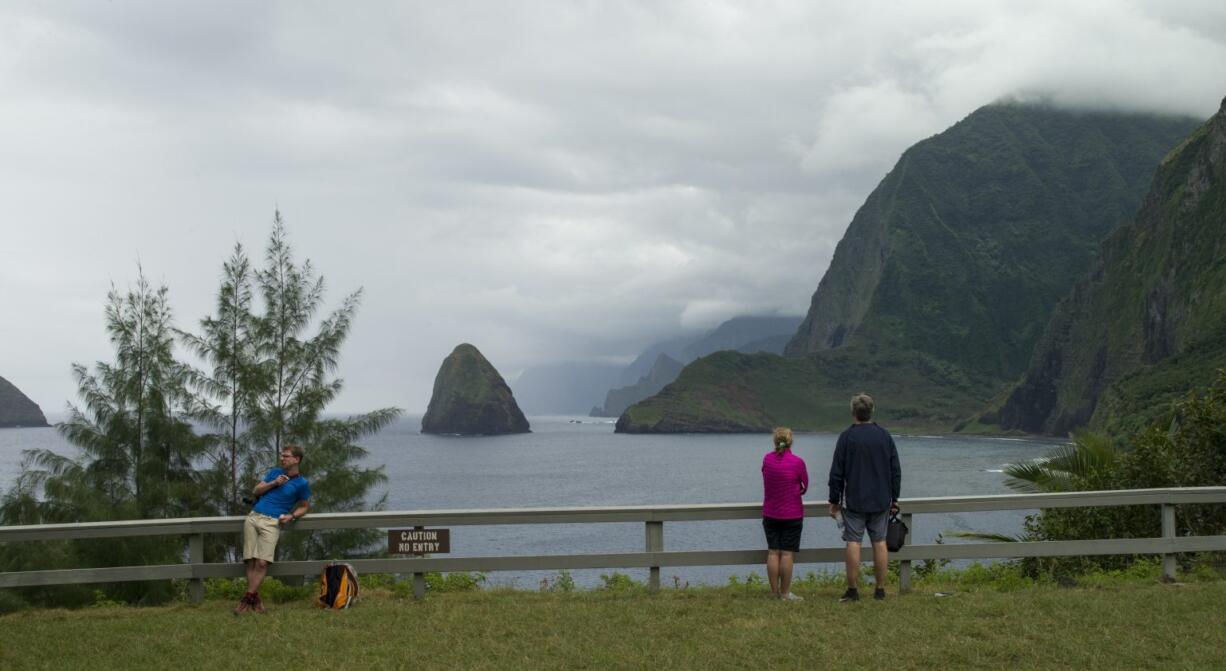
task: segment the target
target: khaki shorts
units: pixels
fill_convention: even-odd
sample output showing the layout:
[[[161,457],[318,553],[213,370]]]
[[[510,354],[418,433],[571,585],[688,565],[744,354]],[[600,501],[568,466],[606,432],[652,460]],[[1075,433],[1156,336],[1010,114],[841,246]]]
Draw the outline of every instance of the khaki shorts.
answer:
[[[278,519],[252,511],[247,516],[244,526],[244,544],[243,559],[260,559],[270,562],[274,561],[275,548],[279,537]]]

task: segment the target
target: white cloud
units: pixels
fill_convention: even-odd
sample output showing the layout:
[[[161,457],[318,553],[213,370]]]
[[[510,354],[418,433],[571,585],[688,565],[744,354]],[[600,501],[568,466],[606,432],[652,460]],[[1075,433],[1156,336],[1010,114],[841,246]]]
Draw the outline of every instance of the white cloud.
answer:
[[[623,359],[653,340],[745,312],[802,312],[852,214],[905,148],[1001,96],[1038,96],[1061,103],[1210,115],[1226,90],[1226,10],[1220,2],[1095,2],[1088,3],[930,2],[809,3],[797,2],[401,3],[342,5],[144,2],[8,4],[0,12],[0,313],[21,316],[0,328],[2,351],[0,372],[52,411],[74,393],[66,365],[108,357],[100,306],[109,284],[131,282],[138,257],[151,277],[168,282],[181,326],[191,326],[211,308],[220,264],[237,240],[259,257],[274,205],[284,210],[296,248],[328,276],[331,301],[362,285],[367,294],[342,363],[349,388],[337,407],[344,410],[391,404],[423,409],[439,362],[459,341],[473,341],[508,373],[541,361]]]

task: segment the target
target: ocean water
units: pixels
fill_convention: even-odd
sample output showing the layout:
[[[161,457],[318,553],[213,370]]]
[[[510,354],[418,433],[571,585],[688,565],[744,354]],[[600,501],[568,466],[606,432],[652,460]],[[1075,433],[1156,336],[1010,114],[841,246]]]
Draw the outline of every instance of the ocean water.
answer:
[[[769,435],[615,435],[612,420],[551,416],[530,418],[533,433],[509,436],[469,437],[421,435],[419,417],[406,417],[361,442],[370,452],[364,464],[383,467],[389,481],[374,496],[387,495],[387,510],[598,506],[761,502],[760,461],[771,447]],[[965,437],[896,435],[903,470],[902,497],[906,498],[1009,493],[1001,469],[1008,463],[1044,455],[1056,445],[1051,441]],[[635,552],[644,549],[643,524],[578,524],[451,528],[453,556]],[[758,520],[665,523],[665,549],[677,550],[765,548]],[[948,529],[1019,533],[1027,510],[943,515],[916,515],[911,532],[915,543],[929,543]],[[74,451],[53,429],[0,429],[0,486],[7,488],[20,471],[21,450],[41,447],[68,454]],[[822,501],[836,434],[797,434],[793,451],[807,462],[811,483],[807,501]],[[662,568],[663,583],[722,584],[731,576],[763,572],[758,567]],[[841,542],[833,520],[812,517],[805,522],[802,547],[840,546]],[[489,574],[490,583],[532,588],[554,572],[502,572]],[[596,585],[609,569],[571,572],[579,585]],[[840,565],[797,565],[796,572],[840,570]],[[646,579],[646,569],[624,569],[633,579]],[[309,474],[309,452],[304,469]]]

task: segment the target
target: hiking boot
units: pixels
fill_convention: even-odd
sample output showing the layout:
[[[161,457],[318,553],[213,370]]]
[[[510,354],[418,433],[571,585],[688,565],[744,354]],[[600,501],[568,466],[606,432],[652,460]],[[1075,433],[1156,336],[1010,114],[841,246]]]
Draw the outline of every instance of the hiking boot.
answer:
[[[262,602],[262,599],[257,595],[253,598],[253,602],[251,606],[252,611],[258,614],[262,615],[268,613]]]
[[[880,601],[885,600],[886,596],[886,592],[885,592],[884,588],[877,588],[874,592],[874,599]]]
[[[857,602],[859,599],[858,589],[854,588],[848,588],[839,600],[841,603],[852,602]]]
[[[237,606],[234,608],[233,613],[237,616],[247,612],[251,609],[251,603],[248,596],[244,595],[240,600]]]

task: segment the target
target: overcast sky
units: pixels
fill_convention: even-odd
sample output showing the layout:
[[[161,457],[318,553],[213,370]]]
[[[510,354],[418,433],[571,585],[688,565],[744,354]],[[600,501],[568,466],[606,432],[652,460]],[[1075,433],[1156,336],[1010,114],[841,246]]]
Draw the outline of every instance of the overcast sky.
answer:
[[[651,342],[742,314],[802,314],[852,214],[905,148],[1001,97],[1042,98],[1059,104],[1181,113],[1208,118],[1226,94],[1226,2],[1198,2],[627,2],[31,2],[7,0],[0,10],[0,372],[54,416],[75,396],[68,365],[112,358],[102,321],[106,291],[133,283],[139,261],[152,281],[168,284],[179,327],[192,328],[212,309],[222,262],[237,241],[261,257],[274,209],[280,207],[299,258],[310,258],[329,281],[328,306],[362,286],[366,298],[341,358],[347,389],[333,409],[356,411],[392,405],[423,412],[439,362],[460,342],[473,342],[510,379],[532,364],[570,360],[627,361]]]

